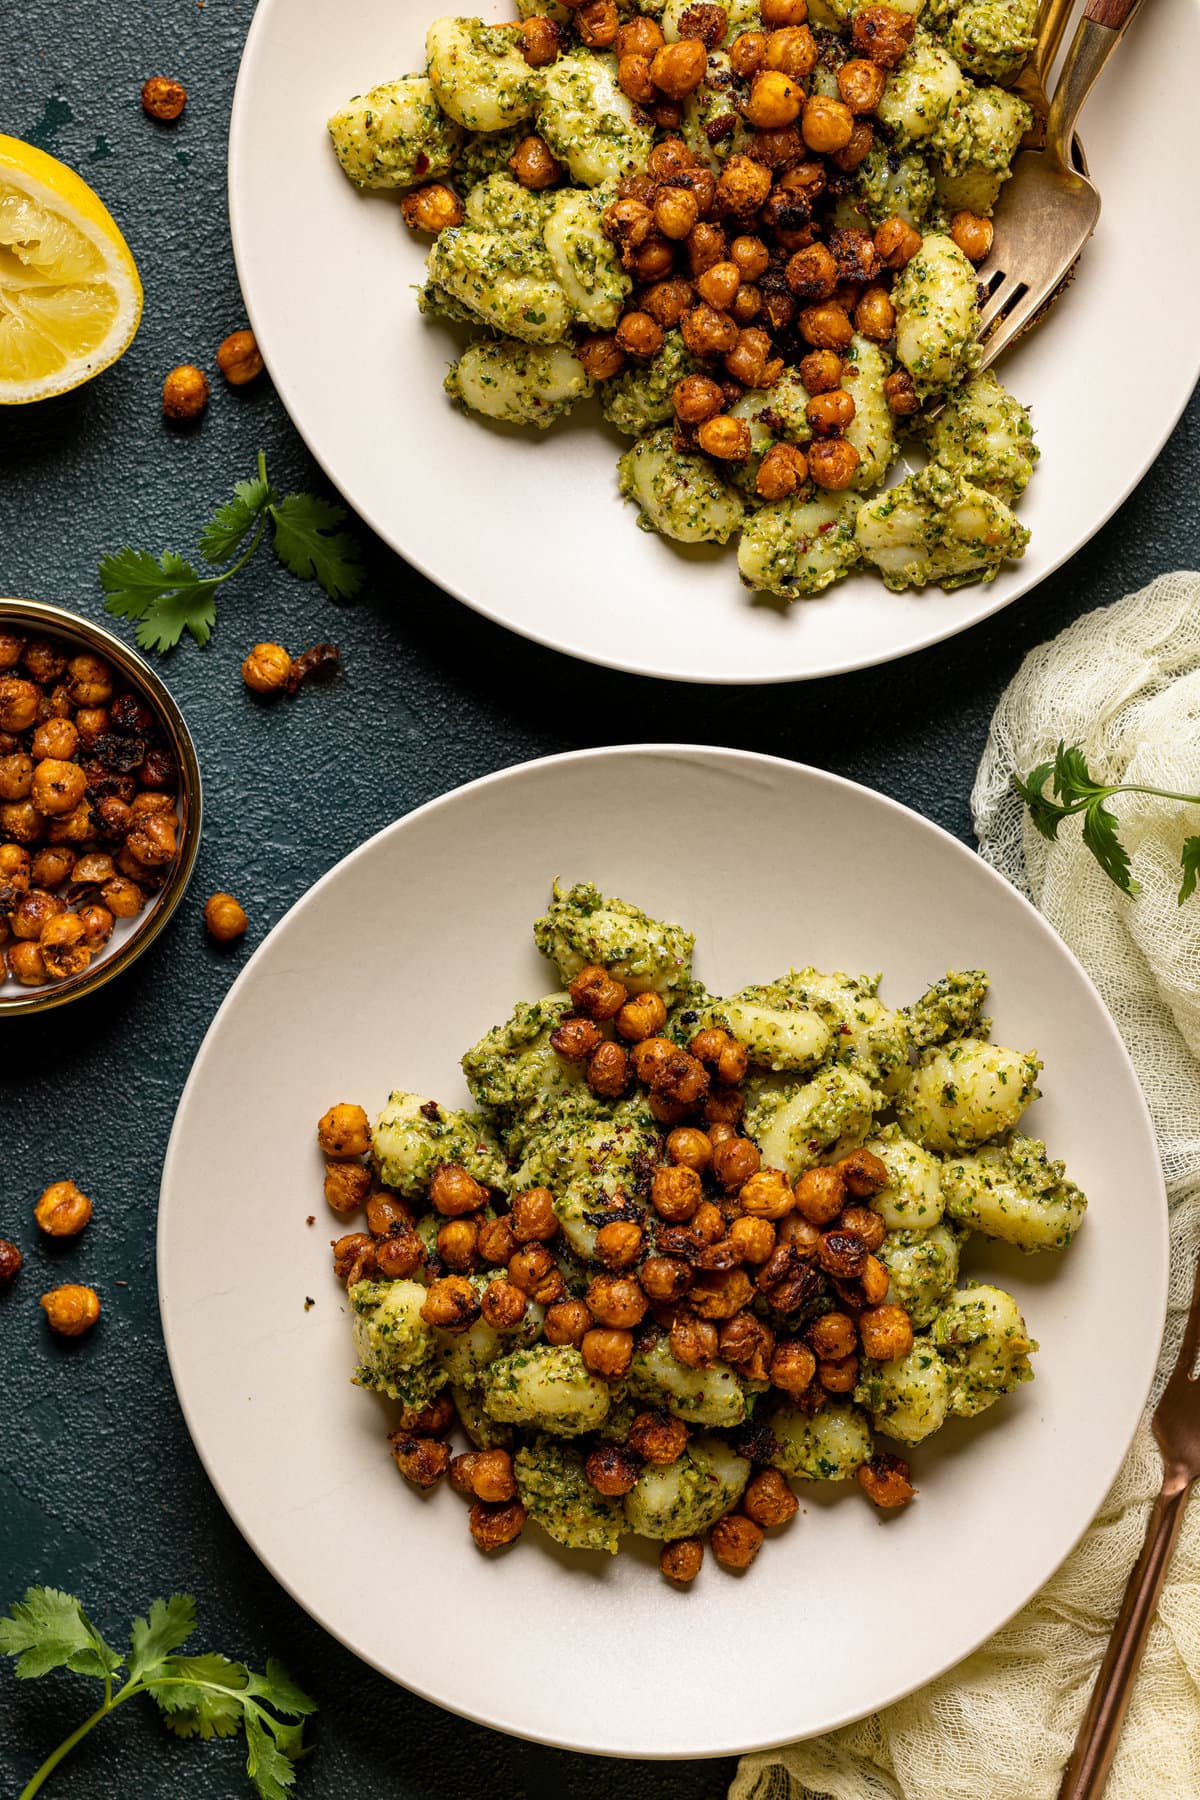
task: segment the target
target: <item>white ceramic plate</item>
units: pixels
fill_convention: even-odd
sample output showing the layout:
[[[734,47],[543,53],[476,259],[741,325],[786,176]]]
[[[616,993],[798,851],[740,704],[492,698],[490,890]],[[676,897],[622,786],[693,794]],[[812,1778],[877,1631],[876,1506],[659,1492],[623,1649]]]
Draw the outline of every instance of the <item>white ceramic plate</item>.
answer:
[[[426,250],[405,231],[394,198],[357,194],[339,171],[323,123],[351,94],[423,64],[424,27],[448,7],[428,0],[259,0],[237,86],[230,133],[230,217],[241,287],[275,384],[293,420],[332,480],[377,534],[446,590],[512,630],[586,660],[659,676],[709,682],[777,682],[872,666],[952,635],[1014,600],[1075,552],[1129,493],[1161,448],[1200,374],[1200,341],[1192,299],[1200,274],[1200,240],[1178,225],[1194,211],[1193,172],[1200,157],[1200,112],[1192,89],[1200,57],[1200,7],[1195,0],[1145,7],[1088,106],[1082,133],[1105,206],[1099,229],[1051,323],[1017,348],[999,372],[1032,409],[1044,460],[1019,509],[1034,537],[1025,558],[987,586],[896,597],[872,576],[853,577],[822,598],[788,608],[740,588],[733,552],[673,546],[636,529],[634,509],[619,499],[614,465],[625,443],[603,425],[595,402],[545,435],[464,418],[441,391],[446,366],[470,334],[423,320],[414,304]],[[470,8],[496,18],[513,16],[506,0],[473,0]],[[1161,275],[1163,244],[1171,244],[1170,275]]]
[[[315,1618],[365,1660],[434,1701],[489,1725],[551,1743],[619,1755],[677,1757],[733,1752],[827,1729],[908,1692],[969,1652],[1026,1600],[1059,1563],[1098,1508],[1130,1438],[1152,1376],[1165,1304],[1165,1204],[1151,1127],[1131,1066],[1095,990],[1054,933],[1005,882],[950,837],[893,802],[827,774],[743,752],[650,747],[594,751],[521,766],[473,784],[391,826],[335,868],[285,917],[246,966],[209,1031],[181,1102],[164,1170],[159,1236],[160,1299],[171,1368],[194,1442],[227,1508],[265,1564]],[[990,969],[997,1040],[1040,1050],[1047,1096],[1027,1116],[1090,1194],[1089,1218],[1068,1258],[1025,1258],[993,1248],[974,1262],[1016,1291],[1040,1345],[1036,1381],[971,1425],[953,1424],[915,1454],[920,1500],[885,1526],[854,1486],[805,1490],[802,1514],[739,1580],[709,1562],[691,1593],[669,1589],[647,1544],[615,1557],[561,1552],[533,1528],[511,1554],[488,1561],[470,1545],[463,1503],[444,1487],[423,1499],[396,1474],[385,1441],[391,1407],[349,1385],[353,1360],[347,1304],[331,1273],[328,1242],[340,1227],[323,1203],[314,1122],[332,1101],[350,1097],[374,1112],[400,1084],[464,1105],[458,1055],[513,1006],[554,986],[529,936],[555,874],[595,881],[695,930],[698,973],[719,992],[797,964],[886,972],[884,996],[902,1003],[951,966]],[[1119,1318],[1121,1354],[1103,1355]]]

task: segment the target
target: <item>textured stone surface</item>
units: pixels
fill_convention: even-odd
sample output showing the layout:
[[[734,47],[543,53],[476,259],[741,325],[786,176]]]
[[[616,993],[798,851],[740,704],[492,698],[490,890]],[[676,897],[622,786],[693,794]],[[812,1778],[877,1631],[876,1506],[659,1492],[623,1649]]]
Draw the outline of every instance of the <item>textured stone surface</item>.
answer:
[[[155,1296],[154,1231],[159,1169],[178,1095],[207,1024],[249,949],[314,879],[370,833],[424,800],[491,770],[563,748],[654,739],[732,744],[810,761],[876,786],[968,838],[970,784],[994,700],[1025,651],[1082,611],[1198,556],[1196,401],[1156,471],[1075,561],[1018,605],[967,636],[886,670],[776,692],[672,687],[587,668],[516,640],[445,597],[376,545],[368,597],[340,609],[263,558],[222,600],[220,633],[205,655],[188,643],[164,668],[196,734],[207,780],[207,832],[192,895],[159,945],[114,988],[45,1022],[13,1022],[0,1045],[0,1230],[27,1248],[27,1267],[0,1309],[0,1603],[39,1580],[79,1591],[102,1626],[116,1632],[157,1593],[189,1588],[199,1599],[203,1644],[257,1660],[279,1652],[323,1705],[302,1796],[595,1796],[716,1800],[732,1771],[728,1762],[633,1766],[578,1758],[504,1739],[436,1711],[360,1665],[307,1619],[243,1545],[196,1461],[166,1372]],[[215,378],[212,406],[198,432],[169,433],[158,418],[161,377],[178,360],[212,365],[216,343],[243,320],[227,233],[224,132],[251,0],[76,0],[68,35],[56,0],[28,0],[0,65],[0,123],[82,169],[126,231],[146,283],[146,317],[131,353],[102,379],[61,401],[0,416],[0,591],[53,599],[100,618],[97,556],[125,541],[189,552],[205,514],[263,447],[280,486],[321,484],[266,380],[238,395]],[[94,1737],[50,1790],[92,1800],[135,1793],[181,1800],[246,1793],[237,1746],[174,1744],[150,1715],[133,1709]],[[91,1705],[88,1684],[67,1676],[17,1689],[0,1673],[0,1787],[14,1794],[42,1755]],[[345,676],[273,709],[253,702],[236,674],[248,644],[267,636],[293,646],[330,637],[343,647]],[[96,1199],[96,1218],[81,1244],[51,1252],[33,1241],[31,1204],[47,1180],[70,1174]],[[106,1312],[98,1332],[72,1349],[47,1339],[36,1295],[70,1272],[102,1288]],[[235,890],[251,915],[247,945],[223,954],[204,940],[200,900],[217,886]],[[139,85],[152,72],[182,78],[191,98],[178,127],[155,127],[139,111]],[[347,1581],[389,1578],[397,1546],[364,1546],[348,1560]],[[475,1655],[504,1654],[501,1619],[463,1625]]]

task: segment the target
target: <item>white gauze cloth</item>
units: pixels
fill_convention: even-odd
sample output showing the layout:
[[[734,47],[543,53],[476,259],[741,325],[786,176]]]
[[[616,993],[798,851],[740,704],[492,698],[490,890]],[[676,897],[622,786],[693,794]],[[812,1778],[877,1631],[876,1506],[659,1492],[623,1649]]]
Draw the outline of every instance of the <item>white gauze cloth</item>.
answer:
[[[1112,801],[1143,892],[1130,900],[1106,877],[1081,843],[1079,820],[1065,822],[1054,844],[1038,835],[1010,782],[1052,756],[1059,739],[1082,744],[1094,777],[1200,793],[1200,573],[1177,573],[1080,620],[1027,658],[997,707],[972,798],[981,854],[1036,904],[1089,971],[1123,1035],[1154,1117],[1171,1208],[1172,1273],[1169,1314],[1153,1402],[1177,1355],[1200,1238],[1200,893],[1178,906],[1180,843],[1200,829],[1197,808],[1131,794]],[[1053,1800],[1162,1476],[1146,1411],[1129,1457],[1085,1539],[1027,1607],[978,1652],[923,1690],[862,1722],[814,1740],[743,1758],[730,1800]],[[1171,1565],[1105,1800],[1200,1800],[1200,1498],[1194,1497]],[[1097,1379],[1108,1355],[1120,1355],[1121,1321],[1115,1318],[1109,1343],[1097,1345]]]

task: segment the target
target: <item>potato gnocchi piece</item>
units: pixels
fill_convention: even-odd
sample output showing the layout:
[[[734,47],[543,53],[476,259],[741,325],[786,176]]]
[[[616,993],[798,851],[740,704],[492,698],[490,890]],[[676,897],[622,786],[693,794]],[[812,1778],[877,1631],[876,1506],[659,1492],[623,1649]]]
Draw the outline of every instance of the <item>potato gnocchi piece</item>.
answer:
[[[473,1447],[480,1449],[511,1447],[514,1437],[512,1429],[492,1421],[483,1410],[483,1395],[480,1387],[452,1387],[450,1391],[459,1420]]]
[[[919,1338],[906,1356],[881,1363],[868,1363],[853,1398],[870,1413],[875,1430],[910,1446],[920,1443],[943,1425],[949,1412],[951,1381],[944,1363],[932,1343]]]
[[[930,986],[920,998],[904,1010],[911,1044],[919,1052],[954,1037],[985,1037],[990,1033],[991,1020],[982,1014],[989,984],[986,972],[979,970],[969,971],[951,971]]]
[[[1014,1127],[1024,1110],[1040,1093],[1035,1080],[1042,1065],[1034,1053],[1022,1053],[980,1040],[966,1038],[923,1052],[897,1101],[897,1116],[907,1134],[926,1147],[941,1152],[972,1149]]]
[[[863,555],[880,570],[886,586],[894,592],[935,583],[949,590],[974,582],[994,580],[1005,559],[1020,560],[1029,541],[1029,532],[1000,497],[972,485],[962,472],[948,470],[938,463],[930,463],[925,469],[865,503],[857,514],[856,537]]]
[[[922,230],[933,206],[935,194],[934,175],[925,156],[916,150],[900,153],[882,144],[876,144],[855,173],[853,191],[838,201],[835,220],[839,226],[873,229],[896,213],[917,230]]]
[[[947,213],[963,209],[990,214],[1004,182],[1011,174],[1010,165],[1023,136],[1032,123],[1033,112],[1019,96],[997,86],[975,86],[965,101],[952,107],[940,126],[932,147],[936,153],[935,184],[939,200]]]
[[[1036,27],[1038,0],[966,0],[955,7],[944,35],[947,48],[964,70],[975,78],[1003,82],[1014,81],[1036,44]]]
[[[548,1437],[541,1437],[531,1446],[523,1446],[513,1459],[519,1497],[531,1519],[542,1527],[551,1538],[568,1549],[601,1551],[616,1555],[622,1533],[628,1528],[621,1499],[601,1496],[587,1481],[584,1458],[576,1451]]]
[[[947,1158],[941,1174],[948,1214],[960,1224],[1028,1252],[1067,1249],[1082,1222],[1087,1205],[1086,1196],[1066,1175],[1064,1163],[1050,1160],[1043,1142],[1014,1133],[1005,1143],[986,1144],[974,1154]]]
[[[509,1178],[503,1154],[490,1128],[477,1115],[443,1107],[417,1094],[394,1090],[372,1133],[372,1146],[383,1183],[410,1198],[425,1196],[437,1165],[448,1161],[463,1165],[482,1185],[506,1192]]]
[[[647,1466],[625,1498],[625,1517],[630,1528],[639,1535],[660,1542],[701,1534],[734,1507],[749,1479],[752,1465],[720,1439],[706,1435],[693,1438],[677,1461],[667,1466]]]
[[[884,1102],[862,1075],[838,1065],[820,1071],[811,1081],[803,1085],[792,1083],[764,1091],[747,1109],[744,1131],[758,1143],[765,1166],[784,1169],[793,1182],[804,1170],[861,1145],[870,1133],[875,1109]]]
[[[570,188],[556,195],[543,228],[543,240],[555,273],[576,321],[599,331],[611,330],[617,323],[633,283],[622,268],[616,248],[602,232],[603,199],[598,195]]]
[[[463,129],[440,110],[432,83],[425,75],[409,74],[354,97],[328,120],[328,128],[341,168],[357,187],[371,189],[401,189],[443,177],[452,168],[466,139]]]
[[[556,278],[542,239],[531,231],[487,229],[465,225],[442,230],[431,248],[427,267],[430,282],[494,330],[534,344],[558,343],[566,336],[571,320],[567,298]]]
[[[1039,1346],[1030,1338],[1015,1298],[1003,1290],[987,1284],[973,1284],[960,1291],[934,1319],[930,1335],[946,1365],[950,1383],[950,1411],[958,1416],[972,1417],[992,1406],[998,1399],[1034,1377],[1029,1357]]]
[[[552,1435],[570,1437],[598,1428],[609,1410],[610,1396],[607,1382],[589,1372],[578,1349],[542,1344],[501,1357],[489,1366],[483,1380],[484,1409],[488,1417],[503,1424],[532,1427]]]
[[[668,1340],[664,1337],[657,1340],[652,1349],[635,1351],[629,1377],[631,1391],[656,1405],[665,1405],[670,1412],[691,1424],[730,1427],[743,1423],[747,1413],[745,1392],[733,1370],[719,1360],[706,1368],[690,1368],[679,1362],[671,1352]]]
[[[530,1141],[525,1157],[514,1178],[517,1191],[533,1185],[547,1185],[555,1197],[555,1210],[564,1236],[578,1257],[593,1256],[599,1215],[610,1201],[634,1199],[646,1185],[646,1172],[660,1154],[661,1138],[653,1123],[640,1120],[631,1101],[614,1116],[587,1117],[571,1110],[548,1122]]]
[[[481,340],[469,346],[447,375],[444,389],[467,409],[488,418],[515,424],[533,424],[544,431],[594,392],[594,384],[573,349],[567,344],[541,346],[505,338]]]
[[[882,1218],[889,1232],[913,1229],[925,1231],[939,1223],[945,1209],[941,1179],[941,1164],[937,1158],[903,1133],[898,1125],[890,1124],[867,1141],[866,1147],[882,1161],[888,1173],[888,1183],[870,1198],[869,1204]]]
[[[462,1067],[475,1102],[498,1116],[505,1148],[512,1154],[519,1154],[536,1131],[557,1115],[563,1100],[577,1100],[585,1111],[591,1102],[581,1067],[557,1056],[549,1041],[552,1034],[572,1010],[568,994],[555,994],[533,1003],[519,1002],[507,1021],[490,1029],[462,1058]]]
[[[665,427],[641,439],[619,460],[620,493],[639,507],[638,526],[683,543],[726,543],[742,524],[745,508],[738,493],[721,479],[709,459],[675,450],[672,428]]]
[[[877,111],[878,118],[890,130],[893,147],[901,151],[932,137],[952,106],[966,97],[969,90],[959,65],[951,54],[930,34],[918,27],[909,51],[889,77]]]
[[[515,228],[527,232],[540,234],[552,211],[553,196],[525,189],[508,170],[497,170],[473,185],[464,202],[465,225],[490,230],[507,230]]]
[[[773,1466],[793,1479],[839,1481],[851,1479],[857,1468],[872,1455],[872,1440],[865,1414],[852,1404],[829,1403],[811,1416],[788,1404],[779,1405],[769,1417],[770,1428],[776,1441],[776,1448],[770,1459]]]
[[[970,483],[1013,505],[1027,486],[1039,457],[1028,410],[1007,392],[991,369],[972,376],[953,392],[924,437],[931,458],[952,470],[960,470]]]
[[[708,1002],[702,1009],[704,1025],[721,1025],[746,1046],[751,1064],[779,1072],[807,1073],[818,1066],[829,1050],[832,1034],[829,1024],[814,1010],[790,999],[774,987],[749,987],[728,999]]]
[[[582,48],[565,54],[541,72],[542,90],[537,112],[537,128],[555,155],[567,167],[573,180],[591,188],[614,182],[644,165],[655,140],[652,128],[639,122],[633,104],[618,85],[616,56],[595,54]]]
[[[948,387],[970,371],[978,359],[979,310],[975,272],[969,260],[949,236],[933,232],[922,239],[921,247],[902,271],[893,288],[892,298],[896,311],[896,358],[908,371],[921,398]]]
[[[840,971],[827,973],[811,968],[790,971],[773,985],[780,992],[822,1014],[833,1032],[833,1059],[857,1071],[886,1092],[891,1092],[906,1072],[908,1047],[907,1024],[902,1014],[886,1007],[877,997],[881,976],[850,976]]]
[[[747,587],[789,599],[816,597],[847,575],[862,558],[856,535],[857,501],[846,495],[823,494],[813,499],[792,497],[761,506],[745,521],[738,547],[739,574]]]
[[[902,1229],[889,1232],[877,1254],[891,1278],[886,1302],[903,1306],[917,1331],[929,1326],[953,1291],[958,1278],[961,1238],[951,1226],[944,1222],[927,1229]]]
[[[601,406],[605,419],[626,437],[639,438],[656,426],[667,423],[674,417],[672,396],[675,385],[688,375],[697,371],[699,365],[687,350],[680,331],[672,330],[666,334],[663,348],[657,357],[646,363],[631,362],[619,376],[603,384],[601,392]]]
[[[489,26],[478,18],[446,17],[432,22],[425,37],[429,77],[441,109],[462,127],[475,132],[498,132],[529,117],[536,106],[539,87],[538,72],[530,68],[520,51],[520,36],[512,26]]]
[[[553,961],[564,983],[569,984],[585,965],[602,965],[634,994],[649,991],[659,993],[668,1003],[690,980],[695,936],[679,924],[655,919],[634,904],[615,897],[605,897],[593,883],[578,883],[568,888],[556,880],[549,910],[533,924],[533,938],[539,950]]]
[[[427,1293],[421,1282],[399,1280],[386,1282],[360,1281],[349,1290],[349,1301],[354,1313],[353,1337],[360,1364],[352,1378],[357,1385],[382,1392],[408,1406],[420,1407],[434,1398],[446,1382],[446,1373],[437,1363],[437,1339],[420,1315]]]
[[[860,492],[875,488],[885,478],[899,452],[894,426],[894,417],[887,403],[884,382],[893,366],[891,357],[880,346],[856,333],[846,354],[842,385],[855,402],[855,413],[844,433],[846,440],[858,453],[861,462],[850,484],[852,490]]]

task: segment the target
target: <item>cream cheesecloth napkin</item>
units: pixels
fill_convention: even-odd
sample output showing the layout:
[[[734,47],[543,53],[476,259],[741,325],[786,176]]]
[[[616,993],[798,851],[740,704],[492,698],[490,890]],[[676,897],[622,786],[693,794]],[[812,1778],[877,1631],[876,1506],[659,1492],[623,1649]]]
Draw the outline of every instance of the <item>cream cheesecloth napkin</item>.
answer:
[[[1078,822],[1066,821],[1055,844],[1039,837],[1009,782],[1052,755],[1060,738],[1083,745],[1094,776],[1200,793],[1200,573],[1177,573],[1082,619],[1028,656],[997,708],[971,800],[982,855],[1038,906],[1088,969],[1124,1037],[1154,1117],[1171,1208],[1172,1272],[1170,1306],[1155,1395],[1177,1355],[1200,1237],[1200,893],[1178,906],[1180,842],[1198,829],[1196,809],[1140,796],[1119,796],[1113,804],[1143,892],[1133,901],[1121,893],[1082,846]],[[922,1691],[866,1720],[821,1738],[742,1759],[729,1800],[1053,1800],[1162,1474],[1146,1411],[1129,1457],[1087,1536],[1026,1609],[979,1651]],[[1106,1792],[1106,1800],[1200,1800],[1200,1497],[1192,1498]],[[1120,1355],[1121,1321],[1116,1319],[1109,1343],[1096,1346],[1099,1379],[1107,1356]]]

